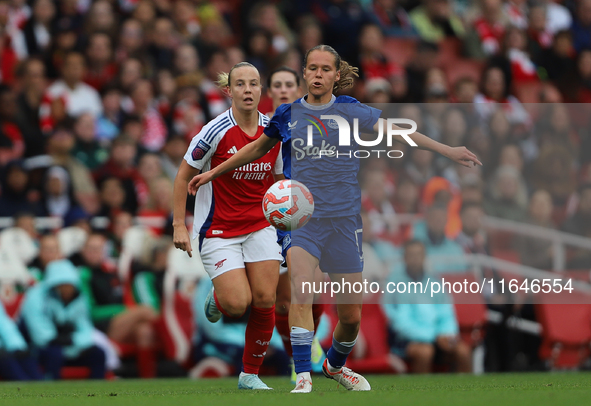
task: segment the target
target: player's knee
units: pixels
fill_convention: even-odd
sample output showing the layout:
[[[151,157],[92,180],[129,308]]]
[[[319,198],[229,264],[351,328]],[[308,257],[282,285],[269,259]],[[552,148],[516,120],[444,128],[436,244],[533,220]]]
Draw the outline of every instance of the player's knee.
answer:
[[[224,313],[231,317],[238,318],[243,316],[251,302],[251,297],[244,297],[235,296],[231,297],[225,298],[219,301],[221,305]]]
[[[361,319],[361,311],[356,309],[349,311],[339,313],[339,321],[344,328],[349,329],[358,329],[360,325]]]
[[[276,296],[275,291],[266,292],[253,292],[252,297],[252,305],[259,308],[270,308],[275,304],[276,300]]]

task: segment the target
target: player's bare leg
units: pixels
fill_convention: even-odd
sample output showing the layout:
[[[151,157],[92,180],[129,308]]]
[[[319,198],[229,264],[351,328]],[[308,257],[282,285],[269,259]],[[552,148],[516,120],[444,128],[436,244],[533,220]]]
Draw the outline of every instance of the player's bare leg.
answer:
[[[311,347],[314,334],[314,323],[312,313],[312,307],[314,296],[312,289],[303,289],[304,283],[309,283],[311,287],[314,277],[314,272],[318,265],[318,259],[313,256],[303,249],[299,247],[292,247],[290,266],[291,270],[292,300],[289,313],[289,320],[291,328],[291,340],[295,369],[297,375],[296,380],[296,386],[292,393],[309,393],[312,389],[312,382],[310,374],[311,368]]]
[[[346,292],[342,292],[337,295],[337,311],[339,320],[333,334],[333,342],[323,366],[323,372],[326,377],[337,381],[348,390],[359,391],[366,391],[371,390],[371,386],[364,377],[345,367],[346,360],[355,345],[360,325],[363,293]],[[362,275],[361,272],[349,274],[330,274],[332,281],[340,283],[351,283],[347,286],[352,286],[357,282],[362,282]]]

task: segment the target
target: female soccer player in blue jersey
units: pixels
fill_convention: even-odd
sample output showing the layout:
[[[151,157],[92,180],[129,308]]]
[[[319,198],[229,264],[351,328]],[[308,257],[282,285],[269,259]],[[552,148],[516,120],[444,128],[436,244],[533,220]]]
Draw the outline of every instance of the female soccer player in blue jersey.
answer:
[[[212,170],[196,176],[189,182],[189,192],[194,194],[198,188],[226,172],[259,158],[281,140],[285,176],[303,182],[315,196],[315,214],[307,225],[292,235],[291,265],[292,273],[292,303],[289,314],[293,355],[297,376],[296,387],[291,393],[306,393],[312,390],[310,353],[313,334],[312,307],[312,295],[302,289],[302,282],[311,282],[317,265],[335,281],[353,284],[362,281],[363,256],[361,250],[360,188],[357,181],[360,160],[345,157],[346,149],[339,142],[339,133],[333,125],[324,126],[312,147],[305,147],[310,140],[304,122],[325,115],[345,114],[359,120],[359,129],[363,132],[384,130],[388,124],[380,116],[379,110],[363,105],[349,96],[335,96],[332,92],[351,87],[357,70],[344,61],[331,46],[320,45],[309,50],[305,56],[303,76],[308,86],[308,94],[291,104],[280,106],[260,138],[242,149],[230,159]],[[356,295],[339,294],[336,299],[339,320],[333,334],[333,343],[323,367],[324,376],[335,380],[349,390],[365,391],[372,389],[366,379],[344,366],[348,356],[354,347],[360,326],[362,294]],[[418,147],[439,153],[464,166],[482,165],[476,156],[464,147],[450,147],[437,142],[415,131],[411,138]],[[318,152],[323,150],[337,152],[342,155],[330,158]],[[407,142],[401,135],[393,135],[396,141]]]

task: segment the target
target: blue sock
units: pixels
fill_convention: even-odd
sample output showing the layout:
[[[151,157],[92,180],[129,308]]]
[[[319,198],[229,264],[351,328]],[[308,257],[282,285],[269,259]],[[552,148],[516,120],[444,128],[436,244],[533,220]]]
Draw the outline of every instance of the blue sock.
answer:
[[[327,354],[327,358],[330,365],[335,368],[340,368],[345,365],[348,356],[351,352],[357,340],[350,342],[338,342],[333,335],[332,345]]]
[[[299,327],[292,327],[290,334],[292,349],[295,371],[296,373],[309,372],[312,370],[311,355],[311,347],[314,334],[314,331],[309,331]]]

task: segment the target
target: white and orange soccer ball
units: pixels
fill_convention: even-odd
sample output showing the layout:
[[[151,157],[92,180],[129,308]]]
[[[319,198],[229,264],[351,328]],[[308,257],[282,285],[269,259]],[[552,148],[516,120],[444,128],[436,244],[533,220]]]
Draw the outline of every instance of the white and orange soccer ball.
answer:
[[[295,230],[304,226],[311,219],[314,209],[314,202],[312,194],[306,186],[299,182],[294,180],[282,180],[273,184],[267,191],[264,196],[262,206],[265,217],[271,225],[280,230],[289,231]]]

